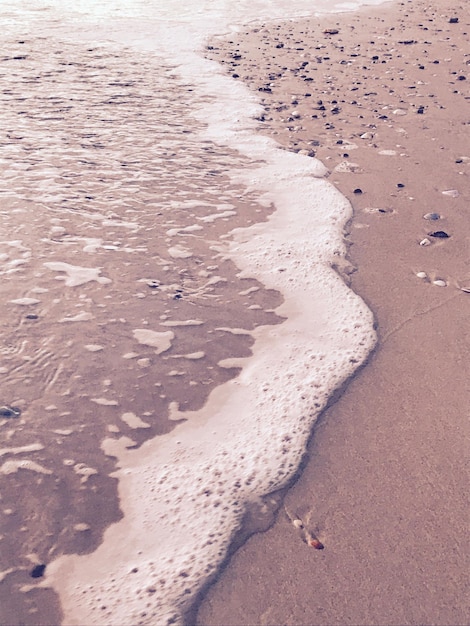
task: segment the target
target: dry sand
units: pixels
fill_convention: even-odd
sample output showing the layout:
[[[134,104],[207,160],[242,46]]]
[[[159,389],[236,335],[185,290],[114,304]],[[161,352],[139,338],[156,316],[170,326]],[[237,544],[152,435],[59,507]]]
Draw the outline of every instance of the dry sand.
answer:
[[[468,527],[469,387],[469,355],[468,312],[470,297],[469,240],[470,151],[469,140],[470,20],[467,3],[435,0],[391,4],[337,16],[273,24],[214,43],[210,54],[261,95],[267,110],[259,126],[288,149],[305,150],[321,159],[331,171],[330,179],[350,200],[356,213],[348,233],[351,266],[339,268],[354,289],[366,300],[376,315],[380,343],[365,368],[356,375],[338,401],[327,409],[315,430],[301,477],[287,494],[285,504],[291,516],[300,517],[326,546],[322,552],[306,547],[282,508],[272,529],[252,537],[231,560],[199,607],[197,622],[201,625],[278,624],[469,624],[470,615]],[[432,211],[441,214],[438,222],[422,218]],[[450,235],[446,238],[428,235],[438,230]],[[340,31],[335,34],[323,33],[326,28]],[[426,237],[431,245],[419,245]]]

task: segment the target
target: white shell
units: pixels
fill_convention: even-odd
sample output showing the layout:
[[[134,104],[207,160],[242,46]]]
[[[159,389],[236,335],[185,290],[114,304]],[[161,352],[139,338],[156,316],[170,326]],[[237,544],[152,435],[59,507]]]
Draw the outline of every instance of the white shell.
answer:
[[[433,284],[437,286],[443,287],[447,286],[447,285],[446,281],[439,279],[433,281]]]
[[[416,275],[418,278],[425,279],[427,278],[427,274],[425,272],[421,271],[419,272],[417,272]]]
[[[427,238],[421,240],[419,245],[422,246],[427,246],[431,245],[431,241]]]

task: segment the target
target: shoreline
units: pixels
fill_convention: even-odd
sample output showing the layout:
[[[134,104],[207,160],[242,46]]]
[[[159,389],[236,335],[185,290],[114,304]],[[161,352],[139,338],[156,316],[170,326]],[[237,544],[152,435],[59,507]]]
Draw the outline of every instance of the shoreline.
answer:
[[[356,12],[271,24],[215,42],[209,53],[264,98],[265,111],[259,129],[289,149],[318,157],[330,170],[329,178],[350,201],[355,212],[348,235],[349,263],[338,269],[353,290],[363,298],[377,317],[379,341],[367,364],[354,375],[342,396],[323,413],[314,429],[302,475],[285,497],[286,509],[311,527],[325,545],[324,552],[311,551],[300,541],[281,506],[275,524],[265,533],[254,535],[238,550],[199,605],[197,624],[317,624],[464,623],[468,613],[468,553],[465,549],[467,509],[465,454],[468,353],[468,337],[465,332],[470,282],[466,212],[470,155],[463,140],[468,127],[468,25],[462,5],[446,1],[366,7]],[[439,213],[440,220],[422,219],[429,213]]]

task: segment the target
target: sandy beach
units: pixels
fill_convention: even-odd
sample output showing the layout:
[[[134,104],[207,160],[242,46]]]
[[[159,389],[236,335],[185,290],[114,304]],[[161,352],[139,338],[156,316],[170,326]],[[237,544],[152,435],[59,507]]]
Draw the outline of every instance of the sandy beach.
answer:
[[[260,131],[276,138],[285,148],[318,157],[330,169],[329,179],[351,202],[355,214],[347,233],[350,263],[337,269],[376,315],[379,343],[366,366],[356,375],[339,399],[325,411],[312,436],[303,473],[287,494],[274,525],[267,532],[256,534],[234,555],[200,604],[196,622],[200,625],[295,624],[468,624],[470,617],[468,526],[468,443],[469,358],[468,309],[470,301],[469,244],[469,43],[470,21],[465,3],[435,0],[389,4],[356,12],[298,21],[272,23],[212,42],[207,56],[222,62],[229,73],[261,95],[266,111],[260,118]],[[317,551],[304,544],[292,522],[299,519],[325,546]]]

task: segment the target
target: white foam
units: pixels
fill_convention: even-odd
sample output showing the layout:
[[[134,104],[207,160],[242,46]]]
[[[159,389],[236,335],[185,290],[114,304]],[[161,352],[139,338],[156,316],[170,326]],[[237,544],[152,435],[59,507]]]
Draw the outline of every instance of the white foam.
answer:
[[[141,344],[157,348],[154,353],[159,354],[166,351],[171,347],[172,341],[174,338],[174,333],[170,331],[159,332],[148,329],[135,329],[133,332],[134,338]]]
[[[33,461],[25,459],[26,460],[9,460],[4,463],[0,467],[0,474],[4,474],[6,475],[18,472],[20,469],[24,469],[38,473],[49,475],[53,473],[52,471],[45,468],[39,464]]]
[[[197,352],[180,355],[172,355],[171,359],[172,358],[177,359],[182,358],[190,360],[197,360],[201,359],[205,357],[205,352],[201,351],[197,351]]]
[[[107,398],[90,398],[91,401],[99,405],[104,406],[118,406],[119,403],[115,400],[111,400]]]
[[[236,211],[230,211],[224,211],[223,212],[210,214],[202,217],[198,217],[197,219],[203,222],[207,223],[211,223],[218,219],[230,217],[234,215],[236,215]]]
[[[93,315],[89,312],[83,311],[73,316],[68,316],[63,318],[59,320],[59,323],[75,322],[86,321],[93,319]]]
[[[167,327],[190,326],[198,326],[204,324],[203,320],[169,320],[161,322],[160,321],[160,325]]]
[[[100,276],[101,270],[103,268],[91,268],[76,266],[63,262],[47,262],[43,265],[52,271],[65,272],[66,276],[56,276],[56,280],[63,280],[66,286],[72,287],[81,285],[91,281],[96,281],[101,284],[108,284],[112,282],[109,278]]]
[[[132,412],[127,412],[121,415],[121,420],[125,422],[129,427],[134,429],[141,428],[149,428],[151,425],[143,421],[140,417],[136,415]]]
[[[193,256],[191,251],[181,245],[175,245],[177,246],[170,247],[168,250],[169,255],[173,258],[189,258]]]
[[[39,443],[33,443],[25,446],[17,447],[6,448],[0,449],[0,457],[9,454],[20,454],[29,452],[38,451],[44,449],[43,445]]]
[[[167,34],[152,21],[147,38],[128,34],[126,41],[147,50],[159,44],[178,54],[180,76],[206,97],[194,117],[210,125],[200,138],[232,147],[251,162],[238,171],[229,172],[233,183],[262,194],[259,201],[265,206],[275,205],[276,210],[267,222],[233,232],[233,241],[220,242],[220,249],[239,266],[241,277],[254,278],[269,288],[281,291],[285,302],[275,311],[287,320],[280,325],[259,327],[250,332],[254,339],[253,357],[230,361],[244,367],[238,377],[215,389],[201,411],[181,412],[173,406],[169,418],[175,425],[171,432],[148,441],[136,451],[130,438],[104,440],[102,450],[118,459],[117,476],[123,519],[106,530],[102,544],[92,554],[63,556],[48,566],[46,584],[52,584],[60,595],[66,624],[163,624],[179,622],[195,596],[226,555],[227,548],[248,503],[286,484],[299,467],[312,426],[331,394],[365,359],[375,341],[372,315],[360,298],[349,290],[332,268],[346,253],[341,231],[352,212],[346,199],[322,177],[328,170],[316,159],[280,150],[274,141],[256,135],[252,118],[260,112],[257,100],[241,85],[218,72],[217,66],[193,54],[193,41],[212,28],[229,25],[222,12],[213,23],[204,12],[196,19],[189,3],[183,4],[180,15],[193,15],[188,28],[163,24]],[[171,348],[173,332],[161,333],[144,328],[132,331],[137,342],[156,348],[157,355]],[[276,3],[272,17],[282,17],[300,5]],[[202,222],[230,216],[231,210],[203,215]],[[259,6],[267,7],[270,3],[247,3],[248,14]],[[237,3],[224,4],[230,12]],[[313,10],[309,1],[301,9]],[[237,329],[222,329],[237,334]]]
[[[16,299],[10,301],[11,303],[23,306],[26,306],[38,304],[41,301],[35,298],[25,297],[24,298],[20,298]]]

